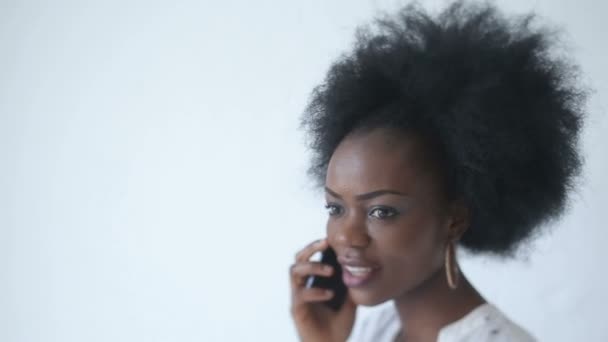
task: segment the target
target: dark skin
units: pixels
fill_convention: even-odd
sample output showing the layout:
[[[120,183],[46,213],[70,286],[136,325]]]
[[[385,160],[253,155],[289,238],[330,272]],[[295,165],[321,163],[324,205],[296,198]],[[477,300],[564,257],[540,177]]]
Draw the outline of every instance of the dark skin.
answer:
[[[346,137],[336,149],[329,163],[326,181],[326,197],[329,215],[326,239],[308,246],[299,253],[291,269],[292,289],[292,314],[302,341],[344,341],[350,334],[354,321],[356,305],[372,306],[393,299],[405,329],[398,339],[409,342],[436,341],[441,328],[461,318],[486,301],[462,275],[456,289],[449,289],[445,274],[445,252],[448,241],[457,241],[469,225],[469,211],[460,201],[449,199],[444,189],[440,164],[425,140],[416,134],[380,128],[369,131],[355,132]],[[333,270],[308,260],[315,252],[324,250],[330,245],[336,252],[341,263],[373,267],[374,275],[364,285],[350,287],[346,303],[337,314],[320,304],[334,294],[318,289],[306,289],[303,284],[308,275],[329,275]]]

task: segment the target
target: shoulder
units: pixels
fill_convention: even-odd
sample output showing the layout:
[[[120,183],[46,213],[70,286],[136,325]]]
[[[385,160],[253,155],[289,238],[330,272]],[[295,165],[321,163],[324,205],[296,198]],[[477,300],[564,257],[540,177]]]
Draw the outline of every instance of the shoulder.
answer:
[[[535,342],[536,340],[533,336],[509,318],[492,304],[486,303],[473,310],[463,318],[444,327],[439,333],[438,342]]]
[[[508,317],[492,304],[487,303],[476,308],[462,318],[442,328],[439,333],[438,342],[536,342],[535,338],[524,329],[512,321]],[[391,301],[374,308],[358,308],[356,323],[347,342],[393,342],[401,328],[401,323],[396,309]]]

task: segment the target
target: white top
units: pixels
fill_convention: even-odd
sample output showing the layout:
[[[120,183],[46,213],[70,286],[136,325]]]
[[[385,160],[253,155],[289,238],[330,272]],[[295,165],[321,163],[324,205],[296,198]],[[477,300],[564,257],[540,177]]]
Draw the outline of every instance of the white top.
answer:
[[[479,306],[460,319],[443,327],[439,333],[437,342],[532,342],[537,341],[530,334],[509,319],[492,304],[487,303]],[[394,342],[401,329],[401,323],[398,314],[394,305],[388,305],[376,313],[357,323],[348,341],[353,342]]]

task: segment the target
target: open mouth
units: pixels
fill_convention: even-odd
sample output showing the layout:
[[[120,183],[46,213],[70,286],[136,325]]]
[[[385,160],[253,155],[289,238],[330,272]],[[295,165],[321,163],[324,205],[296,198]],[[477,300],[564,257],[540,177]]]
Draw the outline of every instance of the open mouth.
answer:
[[[357,266],[343,265],[343,281],[347,287],[358,287],[363,286],[369,282],[375,275],[378,268],[372,267],[365,267]]]
[[[352,274],[354,276],[360,276],[358,277],[364,276],[371,272],[374,269],[371,267],[364,267],[348,266],[344,266],[344,268],[348,270],[348,272]]]

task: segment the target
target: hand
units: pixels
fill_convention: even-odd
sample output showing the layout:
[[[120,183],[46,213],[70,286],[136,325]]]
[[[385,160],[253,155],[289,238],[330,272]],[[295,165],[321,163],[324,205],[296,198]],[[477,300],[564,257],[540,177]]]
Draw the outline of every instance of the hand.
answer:
[[[310,275],[329,276],[335,271],[331,266],[308,260],[317,252],[322,251],[328,248],[327,240],[323,239],[312,243],[297,253],[295,263],[291,266],[290,271],[292,298],[292,305],[291,312],[301,341],[308,342],[344,342],[350,334],[355,320],[356,306],[348,294],[340,310],[336,312],[321,303],[333,298],[333,291],[319,288],[306,288],[306,280]]]

